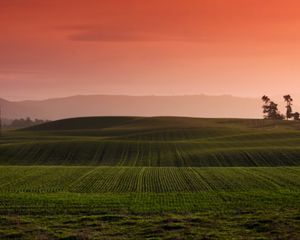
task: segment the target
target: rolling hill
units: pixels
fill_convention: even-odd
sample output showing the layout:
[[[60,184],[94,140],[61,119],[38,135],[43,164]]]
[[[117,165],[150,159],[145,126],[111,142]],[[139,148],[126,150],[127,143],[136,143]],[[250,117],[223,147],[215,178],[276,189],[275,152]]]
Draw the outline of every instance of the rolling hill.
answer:
[[[177,117],[84,117],[58,120],[29,128],[4,132],[0,139],[0,239],[34,239],[37,235],[42,239],[120,239],[126,236],[130,239],[234,239],[238,236],[243,239],[277,239],[279,235],[286,239],[299,239],[300,174],[300,122],[292,121],[275,121],[251,119],[212,119]]]
[[[175,117],[86,117],[60,120],[17,131],[9,131],[1,138],[0,153],[0,164],[5,165],[85,165],[108,166],[195,167],[272,166],[300,166],[300,122],[272,121],[267,120],[217,119],[210,119]]]

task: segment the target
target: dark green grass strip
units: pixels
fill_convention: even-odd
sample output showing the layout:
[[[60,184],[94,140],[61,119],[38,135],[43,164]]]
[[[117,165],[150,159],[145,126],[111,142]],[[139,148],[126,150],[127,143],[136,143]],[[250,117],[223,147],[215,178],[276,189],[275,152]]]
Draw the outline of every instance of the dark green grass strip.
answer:
[[[236,167],[279,166],[300,166],[300,149],[299,145],[291,146],[255,146],[241,145],[238,147],[226,145],[220,147],[216,146],[210,146],[203,143],[142,143],[116,142],[104,141],[100,142],[90,141],[58,141],[58,142],[11,144],[6,144],[0,145],[0,165],[89,165],[93,166],[97,165],[108,166],[171,166],[182,167],[186,166],[195,167]]]
[[[250,191],[233,191],[190,193],[183,192],[163,193],[107,193],[99,194],[91,193],[87,194],[79,193],[0,193],[0,214],[7,214],[97,214],[109,212],[137,212],[135,213],[149,212],[153,213],[160,212],[203,212],[212,211],[216,212],[237,211],[246,211],[255,209],[255,211],[262,211],[270,209],[280,211],[280,209],[299,209],[300,205],[300,191],[265,191],[252,190]]]

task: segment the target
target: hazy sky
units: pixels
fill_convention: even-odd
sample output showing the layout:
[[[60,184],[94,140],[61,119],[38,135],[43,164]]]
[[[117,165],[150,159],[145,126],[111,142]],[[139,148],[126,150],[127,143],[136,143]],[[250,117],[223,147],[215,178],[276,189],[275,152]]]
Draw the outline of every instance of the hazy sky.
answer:
[[[34,99],[81,94],[123,94],[142,95],[146,94],[163,95],[188,94],[230,94],[240,96],[259,96],[264,93],[272,95],[290,92],[300,92],[300,0],[148,0],[0,0],[0,97],[11,99]]]

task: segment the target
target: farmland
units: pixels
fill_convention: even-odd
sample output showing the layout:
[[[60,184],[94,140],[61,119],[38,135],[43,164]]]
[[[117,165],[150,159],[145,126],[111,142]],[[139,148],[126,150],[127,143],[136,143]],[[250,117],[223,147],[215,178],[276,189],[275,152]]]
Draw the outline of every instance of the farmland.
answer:
[[[296,167],[278,168],[223,168],[159,168],[137,167],[31,167],[0,167],[1,181],[0,192],[10,192],[17,193],[22,192],[39,193],[43,192],[48,193],[66,192],[73,193],[147,193],[194,192],[236,191],[265,190],[284,190],[295,191],[300,189],[300,168]]]
[[[65,120],[49,123],[20,131],[10,131],[1,138],[0,151],[0,165],[66,165],[121,166],[178,167],[231,167],[238,166],[242,167],[277,166],[300,166],[300,122],[282,122],[266,120],[243,120],[209,119],[159,117],[153,118],[118,117],[104,117],[102,118],[84,118]]]
[[[265,167],[243,168],[196,168],[102,167],[90,167],[8,166],[0,167],[1,177],[0,195],[1,231],[1,236],[10,238],[15,236],[30,239],[36,236],[47,239],[51,238],[97,239],[116,238],[114,239],[153,237],[166,239],[181,238],[234,238],[238,236],[245,238],[267,237],[274,238],[279,235],[288,238],[297,238],[299,233],[300,179],[300,167],[281,167],[269,168]]]
[[[148,118],[132,117],[104,117],[102,118],[81,118],[58,121],[22,130],[4,132],[0,142],[0,238],[20,239],[211,239],[300,239],[300,123],[296,122],[258,120],[177,118],[167,117]]]

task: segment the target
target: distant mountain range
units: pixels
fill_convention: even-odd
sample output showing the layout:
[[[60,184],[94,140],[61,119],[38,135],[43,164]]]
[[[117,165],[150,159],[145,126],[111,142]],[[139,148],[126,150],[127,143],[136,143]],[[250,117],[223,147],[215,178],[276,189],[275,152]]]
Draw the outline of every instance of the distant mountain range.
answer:
[[[4,118],[10,119],[27,117],[52,120],[66,118],[84,116],[183,116],[194,117],[217,118],[262,118],[261,107],[261,100],[256,98],[244,98],[227,95],[216,96],[200,95],[174,96],[136,96],[114,95],[81,95],[62,98],[55,98],[46,100],[26,101],[8,101],[0,98],[0,101]]]

